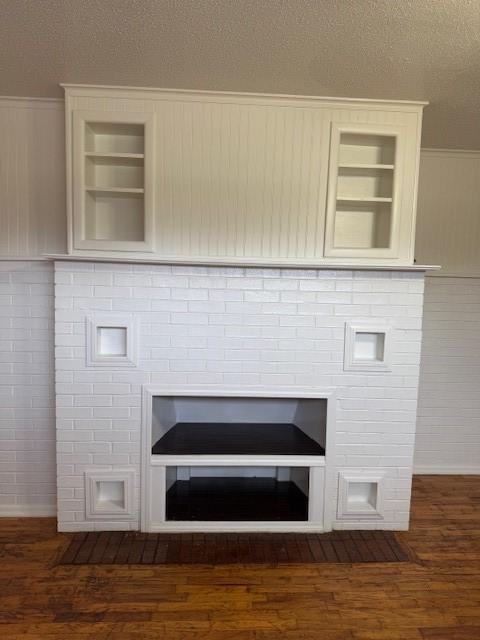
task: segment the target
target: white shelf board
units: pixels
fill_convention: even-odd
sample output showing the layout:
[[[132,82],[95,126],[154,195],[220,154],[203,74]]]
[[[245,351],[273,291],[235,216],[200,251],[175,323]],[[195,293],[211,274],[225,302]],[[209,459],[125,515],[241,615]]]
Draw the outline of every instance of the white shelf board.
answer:
[[[339,169],[371,169],[378,170],[376,169],[385,170],[394,170],[394,164],[375,164],[353,163],[339,163]]]
[[[151,524],[148,531],[152,533],[166,533],[199,532],[203,533],[208,532],[254,532],[256,533],[261,532],[265,533],[274,532],[303,532],[322,533],[326,530],[323,524],[315,521],[311,522],[307,520],[299,521],[200,521],[166,520],[159,524]]]
[[[136,159],[143,159],[145,154],[135,153],[103,152],[99,151],[97,152],[86,152],[85,155],[86,157],[99,158],[110,158],[117,159],[115,158]]]
[[[390,203],[394,200],[390,197],[353,197],[343,196],[337,195],[337,202],[341,202],[364,203]]]
[[[402,264],[394,263],[366,263],[362,264],[354,261],[337,262],[333,260],[304,261],[298,260],[293,260],[246,258],[226,258],[198,256],[192,257],[166,257],[147,255],[138,256],[128,255],[120,255],[103,251],[101,255],[87,254],[45,254],[44,258],[51,261],[128,263],[137,264],[160,264],[204,266],[221,266],[275,268],[302,269],[348,270],[385,271],[436,271],[441,269],[441,265]]]
[[[91,192],[117,193],[124,193],[143,194],[145,189],[141,188],[130,188],[114,187],[86,186],[84,190]]]
[[[246,454],[192,454],[188,455],[166,454],[157,455],[152,453],[149,462],[150,466],[266,466],[311,467],[325,467],[325,456],[301,455],[268,455]]]

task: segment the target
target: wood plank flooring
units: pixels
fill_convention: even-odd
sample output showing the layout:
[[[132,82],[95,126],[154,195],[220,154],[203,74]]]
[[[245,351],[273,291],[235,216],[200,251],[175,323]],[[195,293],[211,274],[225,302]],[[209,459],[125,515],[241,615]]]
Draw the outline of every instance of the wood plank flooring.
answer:
[[[205,557],[206,565],[121,565],[55,566],[70,537],[55,533],[55,521],[50,519],[0,519],[0,639],[5,640],[117,640],[277,640],[480,640],[480,476],[415,477],[411,531],[397,535],[415,552],[418,562],[374,564],[209,565],[211,558]],[[156,547],[158,555],[166,551]],[[108,542],[103,554],[108,554]]]

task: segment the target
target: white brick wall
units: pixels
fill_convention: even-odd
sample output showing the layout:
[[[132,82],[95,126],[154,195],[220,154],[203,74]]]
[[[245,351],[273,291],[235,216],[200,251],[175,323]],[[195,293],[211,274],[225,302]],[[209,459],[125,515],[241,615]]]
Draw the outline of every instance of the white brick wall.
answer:
[[[35,261],[0,261],[0,516],[15,515],[54,515],[56,497],[55,472],[54,364],[53,359],[53,267],[51,263]]]
[[[427,281],[425,296],[424,339],[421,366],[415,460],[415,471],[419,473],[480,473],[480,339],[479,335],[480,315],[480,278],[457,278],[429,277]]]
[[[83,473],[86,468],[106,469],[127,463],[136,469],[138,483],[140,450],[140,398],[142,384],[235,386],[239,388],[287,386],[334,387],[338,388],[337,427],[337,468],[386,469],[385,528],[407,527],[414,442],[422,317],[423,275],[418,273],[195,267],[56,262],[56,346],[59,526],[63,530],[83,530],[97,528],[137,528],[138,522],[85,523]],[[126,370],[97,370],[85,367],[85,316],[97,311],[139,315],[140,325],[139,368]],[[343,372],[344,322],[372,320],[388,322],[393,327],[392,372]]]

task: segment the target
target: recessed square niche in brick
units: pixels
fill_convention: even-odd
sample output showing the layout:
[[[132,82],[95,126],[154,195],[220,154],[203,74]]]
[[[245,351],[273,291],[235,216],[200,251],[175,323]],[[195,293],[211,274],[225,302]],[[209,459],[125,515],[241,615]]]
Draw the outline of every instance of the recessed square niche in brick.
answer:
[[[123,519],[132,517],[134,480],[134,470],[108,471],[104,471],[86,470],[85,475],[86,519]]]
[[[337,511],[337,515],[339,519],[345,519],[352,518],[356,519],[383,518],[383,494],[384,474],[351,474],[347,472],[341,472],[339,475],[339,487]]]
[[[347,323],[345,333],[344,370],[379,370],[384,371],[390,369],[389,361],[390,333],[390,327],[383,325],[364,325]]]
[[[98,351],[101,356],[107,356],[126,357],[127,353],[127,327],[105,327],[97,326],[97,335]]]
[[[137,326],[135,321],[132,317],[106,316],[94,316],[86,318],[87,353],[86,354],[87,366],[98,367],[130,367],[137,365]]]
[[[120,480],[100,480],[96,482],[96,508],[107,508],[116,510],[117,509],[124,509],[125,505],[125,483]]]

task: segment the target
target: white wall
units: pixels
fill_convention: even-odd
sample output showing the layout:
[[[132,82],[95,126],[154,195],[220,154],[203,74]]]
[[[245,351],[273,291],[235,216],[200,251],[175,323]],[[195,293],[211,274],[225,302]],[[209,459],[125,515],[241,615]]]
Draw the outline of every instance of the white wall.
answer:
[[[0,257],[31,257],[49,253],[64,252],[66,247],[65,151],[64,132],[64,110],[62,102],[56,100],[0,98]]]
[[[416,254],[417,262],[442,264],[442,270],[426,278],[422,353],[416,442],[415,469],[416,473],[480,473],[480,225],[480,152],[424,150],[421,157]]]
[[[418,264],[441,264],[442,270],[438,273],[438,277],[453,276],[480,277],[480,152],[445,150],[423,150],[421,154],[415,254]]]
[[[429,278],[425,293],[422,359],[418,410],[415,461],[415,471],[427,473],[480,473],[480,278]]]
[[[0,98],[0,424],[0,515],[53,515],[56,509],[54,389],[53,364],[53,267],[51,263],[29,260],[5,260],[5,258],[35,258],[45,253],[65,252],[66,243],[64,113],[62,101],[24,98]]]
[[[55,514],[56,494],[55,469],[55,432],[53,346],[53,265],[48,262],[0,261],[0,515],[51,515]]]

